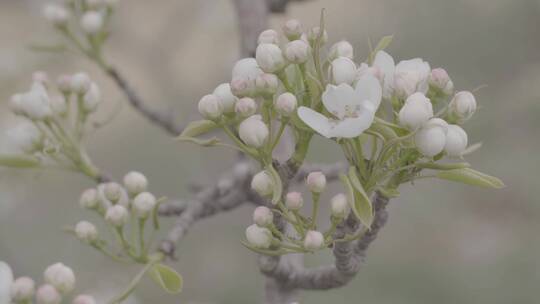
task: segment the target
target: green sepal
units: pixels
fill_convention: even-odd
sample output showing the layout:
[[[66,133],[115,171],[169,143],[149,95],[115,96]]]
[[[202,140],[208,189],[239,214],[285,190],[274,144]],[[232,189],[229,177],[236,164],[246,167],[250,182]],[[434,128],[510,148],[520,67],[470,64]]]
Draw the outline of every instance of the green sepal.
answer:
[[[491,188],[499,189],[505,187],[504,183],[500,179],[469,168],[465,168],[461,169],[457,169],[437,172],[436,176],[437,178],[466,184],[476,186]]]
[[[188,124],[184,129],[180,135],[179,138],[190,137],[196,137],[200,135],[202,135],[211,131],[217,128],[218,126],[216,123],[210,120],[197,120],[199,121],[194,121]]]
[[[271,164],[266,166],[266,169],[268,173],[270,173],[273,183],[274,186],[272,198],[272,203],[273,205],[277,205],[281,199],[283,192],[283,187],[281,179],[278,173],[273,167]]]
[[[167,292],[173,294],[179,294],[182,290],[183,284],[183,280],[182,276],[173,269],[163,264],[157,264],[153,266],[149,272],[150,277]]]
[[[370,55],[370,63],[372,63],[377,53],[378,52],[383,50],[387,48],[391,43],[393,39],[393,35],[389,35],[382,37],[377,44],[375,48]]]
[[[193,143],[202,146],[206,147],[215,146],[221,143],[219,139],[215,137],[214,137],[207,139],[200,139],[192,137],[188,137],[180,136],[176,138],[178,141],[185,142]]]

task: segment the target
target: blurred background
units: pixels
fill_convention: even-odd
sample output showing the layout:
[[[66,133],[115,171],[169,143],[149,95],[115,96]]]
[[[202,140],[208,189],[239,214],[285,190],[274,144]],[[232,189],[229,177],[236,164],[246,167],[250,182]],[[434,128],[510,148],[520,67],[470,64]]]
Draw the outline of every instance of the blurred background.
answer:
[[[367,263],[354,281],[343,289],[324,292],[304,292],[301,303],[450,303],[537,303],[540,283],[540,202],[538,198],[540,163],[540,0],[325,0],[290,5],[286,15],[272,17],[272,28],[278,29],[287,18],[298,18],[307,26],[317,25],[321,8],[327,8],[327,25],[331,43],[347,38],[354,45],[358,63],[368,54],[368,38],[374,41],[385,35],[394,34],[394,41],[388,50],[397,60],[421,57],[435,67],[445,67],[458,89],[470,90],[486,84],[476,95],[481,108],[465,127],[471,143],[483,141],[483,148],[466,159],[477,169],[502,178],[508,187],[501,190],[487,190],[428,179],[401,188],[402,196],[391,203],[389,223],[368,253]],[[52,76],[86,70],[103,87],[107,101],[99,114],[104,117],[121,103],[123,108],[114,121],[94,135],[87,146],[96,164],[119,178],[132,169],[144,172],[150,179],[152,192],[169,197],[188,197],[190,182],[211,182],[234,161],[234,153],[218,149],[205,149],[175,142],[132,110],[112,82],[87,61],[76,56],[35,53],[27,49],[30,44],[59,42],[60,38],[41,17],[43,0],[0,0],[0,135],[16,120],[7,110],[7,101],[12,94],[27,89],[34,70],[45,70]],[[196,117],[196,104],[199,98],[230,78],[230,69],[239,55],[237,21],[231,2],[224,0],[122,0],[112,27],[113,36],[106,50],[107,58],[123,72],[144,98],[157,107],[174,109],[178,118],[186,120]],[[60,230],[82,219],[98,220],[77,206],[79,194],[93,183],[83,177],[67,173],[5,170],[0,172],[0,259],[12,264],[16,274],[40,278],[45,267],[59,260],[73,267],[78,277],[78,292],[89,292],[106,299],[126,285],[138,268],[115,264]],[[179,261],[173,266],[185,276],[185,292],[178,296],[167,296],[148,279],[136,293],[137,303],[259,303],[264,282],[256,267],[256,256],[238,244],[244,229],[250,222],[251,205],[231,212],[196,224],[178,248]],[[318,138],[308,158],[312,161],[331,161],[338,152]],[[310,264],[332,261],[330,251],[307,257]]]

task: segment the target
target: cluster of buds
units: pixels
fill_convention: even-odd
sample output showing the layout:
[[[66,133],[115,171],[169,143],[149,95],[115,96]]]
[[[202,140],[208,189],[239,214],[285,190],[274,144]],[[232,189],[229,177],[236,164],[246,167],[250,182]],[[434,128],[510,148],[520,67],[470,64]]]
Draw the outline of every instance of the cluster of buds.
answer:
[[[102,33],[107,22],[112,10],[116,7],[118,0],[72,0],[66,1],[65,5],[54,3],[50,3],[45,6],[43,10],[43,14],[48,21],[56,27],[63,31],[69,31],[72,23],[76,24],[86,35],[96,35]]]
[[[95,225],[87,221],[79,221],[74,228],[70,229],[79,240],[91,246],[105,254],[119,260],[127,259],[139,263],[146,263],[149,257],[148,248],[145,238],[146,222],[151,219],[155,230],[159,228],[157,212],[160,202],[152,193],[147,192],[148,184],[147,178],[141,173],[133,171],[125,175],[122,185],[114,182],[104,183],[84,191],[80,198],[79,203],[82,208],[94,211],[110,226],[117,236],[121,250],[121,255],[112,254],[105,241],[99,237],[98,230]],[[129,225],[136,226],[139,231],[137,237],[138,241],[132,244],[125,235]]]
[[[8,165],[29,167],[46,166],[54,166],[69,169],[76,169],[92,177],[96,176],[97,172],[88,158],[82,144],[88,128],[87,124],[90,117],[97,109],[102,100],[102,94],[97,84],[85,73],[80,73],[60,76],[56,82],[50,80],[47,74],[43,72],[35,72],[33,76],[33,83],[28,91],[13,95],[10,100],[10,110],[16,115],[22,118],[21,123],[7,132],[12,142],[13,155],[5,156],[0,158],[11,159],[12,163],[3,160],[2,164]]]
[[[44,283],[36,288],[36,283],[31,277],[21,277],[14,279],[11,268],[5,263],[0,261],[0,280],[3,284],[0,288],[0,301],[3,303],[26,304],[34,303],[39,304],[59,304],[63,302],[75,288],[76,279],[73,270],[69,267],[61,263],[57,263],[47,267],[43,274]],[[74,297],[71,303],[76,304],[97,304],[96,300],[92,296],[86,295],[79,295]],[[5,286],[5,294],[1,294]]]

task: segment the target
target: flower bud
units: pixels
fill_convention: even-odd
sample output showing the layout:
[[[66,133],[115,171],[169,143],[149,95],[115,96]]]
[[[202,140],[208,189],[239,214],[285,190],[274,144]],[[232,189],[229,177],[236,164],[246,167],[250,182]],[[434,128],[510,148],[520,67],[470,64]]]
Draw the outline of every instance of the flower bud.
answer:
[[[59,5],[53,4],[49,4],[45,6],[43,13],[45,18],[54,25],[57,26],[65,26],[69,19],[70,15],[68,11],[65,7]]]
[[[314,193],[319,193],[323,192],[326,186],[326,177],[322,172],[318,171],[314,172],[311,172],[307,177],[306,183],[309,190]]]
[[[129,216],[128,211],[124,206],[120,205],[113,205],[107,209],[105,216],[106,221],[110,224],[116,227],[121,227],[127,223]]]
[[[299,210],[303,207],[303,198],[301,193],[299,192],[290,192],[286,194],[285,204],[288,209],[289,209],[294,211]]]
[[[86,74],[86,73],[83,72],[75,74],[71,77],[71,90],[77,94],[84,94],[90,89],[91,83],[90,77]]]
[[[94,209],[98,207],[99,201],[98,191],[94,188],[90,188],[90,189],[85,190],[82,194],[79,201],[80,206],[87,209]]]
[[[285,35],[290,41],[295,40],[300,38],[303,32],[302,25],[300,21],[296,19],[290,19],[284,24],[282,29]]]
[[[117,202],[121,199],[122,195],[122,186],[117,183],[113,182],[112,182],[105,184],[103,193],[104,193],[105,198],[113,203]]]
[[[132,171],[125,175],[123,181],[126,189],[130,195],[136,195],[142,192],[146,191],[146,190],[148,186],[148,181],[146,177],[146,176],[139,172]]]
[[[60,304],[62,300],[61,294],[51,285],[47,284],[40,286],[36,293],[36,300],[37,304]]]
[[[255,247],[260,248],[266,249],[270,247],[272,243],[272,238],[273,240],[272,233],[267,228],[263,228],[253,224],[246,229],[245,235],[248,242]]]
[[[23,94],[16,94],[12,95],[9,101],[9,107],[12,112],[16,115],[24,115],[24,107],[22,104]]]
[[[446,142],[446,136],[448,124],[444,120],[437,118],[433,118],[422,126],[420,130],[416,133],[414,138],[415,144],[420,153],[428,157],[432,157],[442,152],[445,146]]]
[[[275,104],[275,108],[277,112],[284,116],[289,116],[294,113],[297,107],[297,100],[296,96],[291,93],[287,92],[282,94],[276,99]]]
[[[279,35],[275,30],[269,29],[262,32],[261,33],[258,38],[258,44],[268,43],[269,44],[274,44],[278,45],[279,43]]]
[[[251,147],[260,148],[265,144],[267,139],[269,135],[269,130],[266,124],[264,123],[259,115],[254,115],[249,117],[240,123],[239,128],[239,135],[242,141],[247,145]]]
[[[265,171],[261,171],[253,176],[251,183],[251,188],[261,196],[271,196],[274,190],[274,186],[273,181],[270,175],[270,174]]]
[[[245,97],[238,100],[235,105],[235,111],[239,116],[244,117],[248,117],[256,113],[257,108],[257,104],[256,103],[253,99],[248,97]]]
[[[213,95],[217,97],[219,100],[222,106],[225,113],[230,113],[234,112],[235,108],[235,104],[237,101],[237,97],[232,93],[231,88],[229,83],[224,83],[222,84],[221,84],[214,90]]]
[[[305,236],[303,245],[306,250],[312,251],[320,249],[324,246],[324,237],[322,233],[318,231],[311,230],[306,232],[306,236]]]
[[[11,298],[15,303],[19,303],[29,301],[33,298],[35,291],[35,283],[31,278],[27,277],[20,277],[12,283],[10,292]]]
[[[202,97],[198,105],[198,109],[200,113],[203,117],[211,120],[218,119],[223,113],[223,106],[220,101],[218,97],[212,94],[210,94]]]
[[[75,276],[71,268],[68,267],[61,263],[57,263],[50,266],[45,270],[44,275],[44,279],[46,283],[51,285],[62,294],[68,293],[74,289],[75,283]]]
[[[87,221],[80,221],[75,227],[75,233],[78,239],[84,242],[90,243],[96,240],[98,236],[98,232],[95,226],[91,223]]]
[[[310,29],[307,34],[307,38],[308,40],[312,45],[318,41],[320,35],[321,37],[321,39],[320,40],[321,45],[325,45],[328,40],[328,35],[326,31],[323,32],[321,36],[321,31],[320,27],[317,26]]]
[[[264,72],[270,73],[274,73],[279,71],[283,69],[287,64],[280,47],[274,44],[264,43],[258,46],[256,50],[256,59],[257,63]]]
[[[271,95],[275,94],[277,90],[279,85],[279,81],[277,76],[273,74],[267,73],[265,73],[258,76],[255,81],[255,85],[257,92],[263,95]]]
[[[7,131],[7,135],[16,149],[22,152],[30,154],[40,150],[43,146],[44,138],[42,134],[38,128],[33,124],[27,121],[22,121],[12,128]]]
[[[80,23],[81,27],[86,34],[91,34],[89,35],[95,34],[101,31],[103,27],[104,23],[104,19],[101,13],[96,11],[87,11],[81,18],[81,19]]]
[[[348,58],[352,60],[354,57],[354,50],[352,44],[347,41],[343,40],[334,44],[331,48],[328,56],[330,60],[334,60],[340,57],[344,57]]]
[[[458,157],[461,156],[466,149],[468,142],[468,138],[467,134],[460,126],[451,124],[447,128],[446,141],[444,149],[448,156]]]
[[[48,118],[52,116],[52,110],[50,106],[50,99],[46,89],[41,83],[34,83],[30,91],[21,95],[19,101],[20,111],[31,120],[42,120]]]
[[[394,75],[394,92],[399,98],[404,99],[416,92],[427,93],[428,87],[429,87],[428,82],[431,70],[428,63],[417,57],[416,59],[406,60],[400,62],[396,65]]]
[[[453,92],[454,87],[453,83],[445,69],[441,68],[437,68],[432,70],[429,78],[429,84],[434,87],[442,91],[444,94],[449,95]]]
[[[91,296],[87,295],[79,295],[73,300],[72,304],[95,304],[97,303],[95,299]]]
[[[287,60],[292,63],[297,64],[301,64],[307,62],[309,58],[311,50],[309,44],[302,40],[295,40],[290,42],[286,45],[284,54]]]
[[[255,80],[257,76],[263,73],[257,62],[256,58],[245,58],[236,62],[232,70],[232,79],[239,77],[247,79]]]
[[[273,224],[273,215],[272,211],[268,208],[264,206],[258,206],[254,211],[253,215],[253,219],[254,223],[260,227],[267,227]]]
[[[148,192],[144,192],[139,194],[134,198],[133,202],[133,206],[134,210],[138,216],[138,217],[143,218],[147,218],[153,211],[157,203],[157,201],[154,195]]]
[[[349,215],[350,211],[350,206],[347,199],[346,195],[342,193],[335,195],[331,200],[331,214],[336,218],[341,219],[345,218]]]
[[[456,93],[449,105],[449,110],[450,116],[458,122],[461,123],[471,118],[474,113],[475,113],[477,106],[476,100],[474,96],[471,92],[467,91],[461,91]]]
[[[344,83],[351,84],[355,81],[356,77],[357,69],[355,63],[350,59],[346,57],[340,57],[334,60],[333,60],[330,66],[329,71],[330,76],[332,83],[338,85]]]
[[[355,80],[357,81],[364,77],[365,75],[370,74],[382,83],[384,82],[384,73],[379,67],[375,66],[369,66],[365,63],[361,63],[358,69],[357,68],[356,78]]]
[[[255,79],[251,79],[243,77],[236,77],[231,81],[230,85],[232,94],[237,97],[241,98],[242,97],[252,96],[255,92],[256,88],[255,87]]]
[[[89,87],[88,91],[85,94],[83,98],[83,110],[87,112],[94,112],[97,108],[102,99],[101,91],[97,85],[93,82],[92,82]]]
[[[400,125],[408,128],[414,130],[420,127],[430,119],[433,115],[433,108],[430,100],[421,93],[418,92],[413,94],[408,97],[398,115]]]

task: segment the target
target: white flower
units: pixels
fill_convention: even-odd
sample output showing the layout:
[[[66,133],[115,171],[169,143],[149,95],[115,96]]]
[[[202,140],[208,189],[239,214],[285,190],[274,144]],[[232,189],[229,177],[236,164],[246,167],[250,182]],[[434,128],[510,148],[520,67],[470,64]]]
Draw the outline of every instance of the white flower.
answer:
[[[65,7],[55,4],[48,4],[44,7],[43,14],[44,16],[48,21],[57,26],[64,26],[67,22],[70,16],[69,12],[68,11]]]
[[[273,74],[268,73],[264,73],[260,75],[255,79],[255,87],[257,91],[257,93],[264,95],[271,95],[275,94],[278,88],[279,84],[279,80],[277,76]]]
[[[275,103],[275,107],[276,111],[282,115],[287,116],[289,116],[296,110],[297,106],[297,99],[295,95],[291,93],[287,92],[282,94],[276,99]]]
[[[466,132],[458,125],[450,124],[448,127],[446,137],[446,141],[444,149],[446,153],[450,156],[456,157],[461,156],[467,147],[468,141],[468,137]]]
[[[335,195],[331,200],[331,212],[334,217],[339,218],[345,218],[349,215],[350,211],[350,208],[346,195],[342,193]]]
[[[429,87],[428,82],[431,70],[428,63],[419,58],[409,60],[405,60],[398,63],[395,68],[394,79],[394,91],[398,97],[404,99],[416,92],[427,93]]]
[[[62,300],[62,296],[54,286],[47,284],[46,284],[39,287],[36,293],[36,300],[37,304],[60,304]]]
[[[257,109],[257,105],[255,101],[251,98],[247,97],[245,97],[238,100],[235,105],[235,111],[239,116],[243,117],[247,117],[251,116],[255,113]]]
[[[312,230],[306,232],[306,235],[304,241],[304,248],[311,251],[320,249],[323,247],[324,243],[324,237],[321,232]]]
[[[269,130],[266,124],[262,120],[261,115],[254,115],[249,117],[240,123],[239,128],[239,136],[244,143],[252,147],[259,148],[263,146],[268,138],[269,134]]]
[[[10,291],[12,301],[16,303],[24,303],[24,301],[28,301],[32,299],[34,295],[35,291],[35,283],[31,278],[27,277],[21,277],[16,279],[11,286],[11,293]]]
[[[299,192],[288,192],[286,196],[285,203],[286,207],[291,210],[299,210],[302,208],[303,204],[303,198],[301,193]]]
[[[20,151],[26,153],[32,153],[40,149],[43,144],[43,136],[39,129],[33,124],[27,121],[22,121],[13,128],[7,131],[7,135],[15,150]]]
[[[258,38],[258,44],[268,43],[270,44],[274,44],[278,45],[279,43],[279,35],[275,30],[269,29],[262,32],[261,33]]]
[[[254,211],[253,215],[253,219],[254,223],[258,225],[260,227],[266,227],[272,225],[273,221],[273,215],[272,211],[268,208],[264,206],[258,206]]]
[[[134,210],[140,218],[145,218],[149,216],[151,214],[155,207],[157,203],[157,201],[154,195],[148,192],[144,192],[139,194],[134,198],[133,203],[133,208]]]
[[[442,91],[444,94],[449,95],[453,92],[454,87],[453,83],[448,74],[446,70],[442,68],[437,68],[432,70],[429,79],[429,84],[434,87]]]
[[[471,118],[474,113],[475,113],[477,106],[476,100],[474,96],[471,92],[467,91],[463,91],[456,93],[449,105],[449,111],[451,117],[456,119],[460,123],[461,123]]]
[[[255,58],[245,58],[236,62],[232,70],[232,80],[238,77],[243,78],[255,80],[257,76],[263,73],[257,62]]]
[[[96,227],[91,223],[87,221],[79,221],[75,227],[75,233],[78,239],[84,242],[92,242],[96,240],[98,236],[98,232]]]
[[[80,73],[74,74],[71,78],[70,86],[72,91],[78,94],[83,94],[87,92],[90,88],[92,82],[90,78],[87,73],[81,72]]]
[[[354,59],[354,49],[352,45],[347,41],[343,40],[334,44],[330,49],[330,51],[328,56],[331,61],[340,57],[346,57],[350,59]]]
[[[271,176],[265,171],[260,171],[260,172],[254,175],[251,182],[251,188],[260,195],[264,197],[264,196],[268,196],[272,194],[274,189],[274,185]]]
[[[290,19],[284,24],[282,29],[285,35],[290,41],[295,40],[300,38],[303,32],[302,26],[301,22],[296,19]]]
[[[446,136],[448,125],[444,120],[437,118],[433,118],[422,126],[420,130],[416,133],[414,138],[415,144],[420,153],[428,157],[432,157],[442,152],[445,146],[446,142]]]
[[[232,94],[231,88],[229,83],[224,83],[222,84],[221,84],[214,90],[213,95],[217,97],[219,100],[222,106],[225,113],[230,113],[234,112],[235,106],[236,101],[237,103],[237,97]]]
[[[321,135],[328,138],[340,137],[345,138],[352,138],[356,137],[369,128],[373,121],[381,100],[382,90],[380,85],[377,79],[370,75],[366,75],[358,81],[355,89],[345,83],[338,86],[328,85],[322,96],[322,101],[325,107],[336,118],[329,118],[307,107],[299,107],[298,114],[301,120]]]
[[[311,172],[307,177],[306,182],[307,186],[310,191],[315,193],[319,193],[323,192],[326,186],[326,177],[323,173],[319,171],[314,171],[316,172]]]
[[[267,228],[263,228],[253,224],[247,228],[245,232],[246,238],[250,244],[258,248],[262,248],[264,249],[269,248],[272,242],[272,236],[271,232]]]
[[[346,57],[339,57],[331,62],[329,69],[330,78],[332,83],[337,85],[342,84],[347,84],[351,85],[355,81],[356,75],[356,69],[357,71],[356,65],[352,60]]]
[[[0,261],[0,282],[3,284],[0,284],[0,303],[10,303],[10,287],[13,281],[13,274],[11,268],[7,263]]]
[[[376,52],[376,55],[372,67],[378,70],[382,75],[381,81],[382,79],[383,97],[386,99],[390,99],[392,95],[393,91],[394,78],[395,68],[395,63],[393,58],[387,53],[383,51]]]
[[[406,100],[404,105],[398,114],[399,122],[401,125],[413,130],[417,129],[421,126],[431,118],[433,117],[433,110],[431,102],[423,93],[418,92],[409,96]]]
[[[101,92],[98,86],[93,81],[90,85],[88,90],[85,94],[83,98],[83,107],[84,111],[89,112],[94,112],[97,108],[102,99]]]
[[[95,304],[97,303],[95,299],[91,296],[87,295],[79,295],[73,300],[72,304]]]
[[[213,120],[218,118],[222,115],[224,110],[220,100],[217,96],[212,94],[209,94],[202,97],[198,104],[198,109],[200,113],[204,118]]]
[[[104,24],[104,20],[103,16],[100,12],[94,11],[87,11],[81,18],[80,24],[83,31],[87,33],[88,34],[95,34],[102,30],[102,28]]]
[[[68,293],[74,289],[75,283],[75,276],[71,268],[68,267],[61,263],[57,263],[50,266],[45,270],[44,274],[44,278],[45,282],[55,287],[60,293],[64,294]]]
[[[273,73],[277,72],[281,70],[285,67],[287,63],[280,48],[276,44],[264,43],[258,46],[256,50],[256,59],[257,63],[262,70],[267,73]]]
[[[106,221],[112,225],[116,227],[121,227],[127,223],[129,216],[128,211],[124,206],[120,205],[113,205],[107,209],[105,216]]]
[[[148,186],[148,181],[145,175],[139,172],[133,171],[125,175],[123,180],[126,190],[132,195],[136,195],[142,192],[146,191],[146,190]]]
[[[99,201],[99,197],[98,192],[95,188],[92,188],[85,190],[82,194],[79,201],[80,206],[87,209],[93,209],[98,207]]]
[[[19,103],[20,111],[29,118],[33,120],[42,120],[48,118],[52,115],[52,110],[50,104],[50,99],[46,89],[41,83],[34,83],[31,88],[30,91],[23,94],[20,97]]]
[[[306,62],[309,58],[311,50],[309,44],[302,40],[294,40],[286,44],[284,54],[287,60],[292,63],[297,64],[301,64]]]

